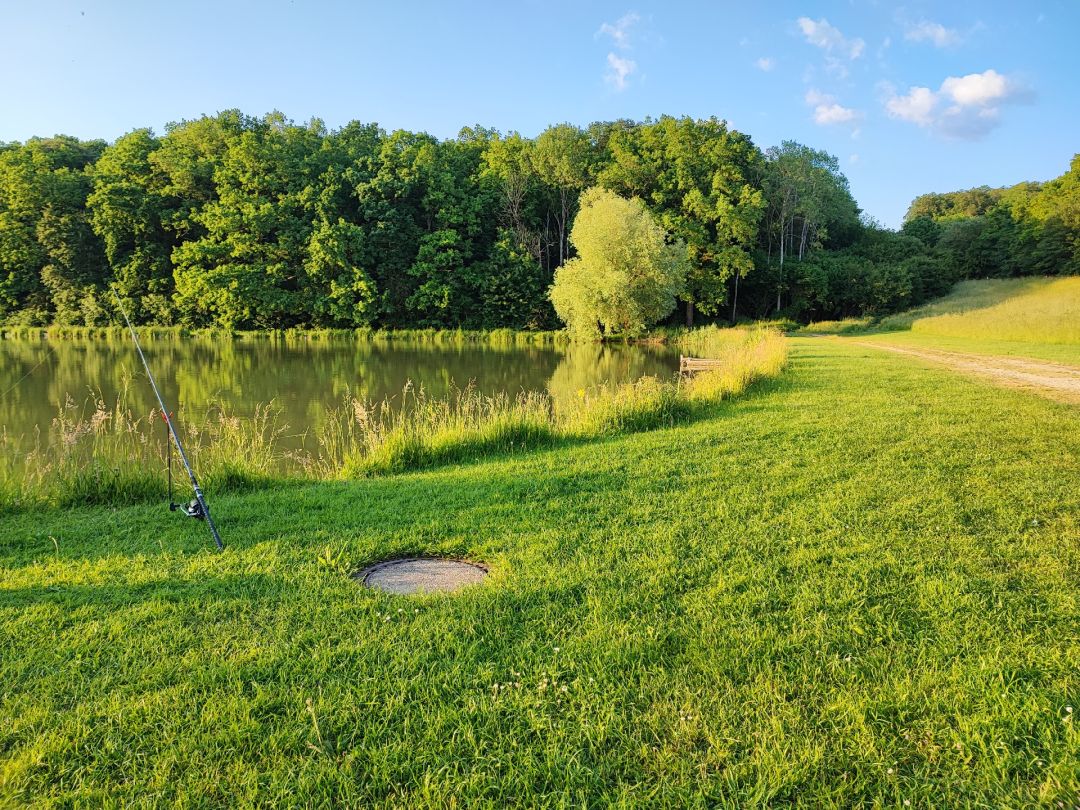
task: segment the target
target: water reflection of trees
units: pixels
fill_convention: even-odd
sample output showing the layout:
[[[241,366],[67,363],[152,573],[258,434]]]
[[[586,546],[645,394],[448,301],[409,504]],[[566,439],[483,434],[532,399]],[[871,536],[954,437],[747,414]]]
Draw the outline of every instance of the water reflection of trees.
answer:
[[[556,400],[564,400],[577,396],[579,392],[596,385],[607,385],[636,380],[643,376],[649,375],[667,378],[677,370],[677,355],[662,347],[591,343],[587,344],[572,344],[566,347],[565,353],[546,386]]]
[[[348,341],[300,342],[242,339],[175,339],[147,341],[143,349],[169,405],[179,408],[182,422],[201,419],[209,403],[218,403],[239,416],[251,417],[256,406],[275,400],[292,439],[284,442],[288,450],[301,446],[300,434],[313,435],[325,422],[328,409],[338,407],[347,393],[374,400],[398,399],[407,379],[436,397],[472,383],[484,393],[549,390],[557,397],[600,382],[631,380],[643,374],[668,374],[672,364],[647,348],[582,346],[509,348],[471,345],[409,346]],[[96,392],[110,407],[125,390],[128,406],[137,413],[150,413],[155,403],[132,345],[121,342],[84,340],[38,341],[0,341],[0,392],[15,387],[0,399],[0,430],[31,440],[36,426],[45,437],[56,409],[70,397],[81,404]]]
[[[676,366],[669,352],[651,347],[587,345],[512,348],[469,345],[411,346],[388,343],[177,339],[146,342],[145,353],[168,404],[179,408],[182,420],[200,420],[211,403],[219,404],[241,417],[251,417],[257,405],[275,401],[281,411],[281,421],[289,426],[284,443],[289,450],[302,446],[301,434],[314,435],[326,422],[328,409],[338,407],[347,393],[373,400],[399,400],[404,383],[409,380],[435,397],[471,383],[484,393],[549,390],[555,398],[575,396],[577,391],[594,385],[633,380],[645,374],[669,375]],[[135,414],[150,413],[155,404],[132,345],[121,342],[84,340],[38,341],[0,341],[0,394],[0,429],[31,443],[36,427],[44,438],[59,406],[70,399],[80,404],[98,394],[110,408],[122,394]]]

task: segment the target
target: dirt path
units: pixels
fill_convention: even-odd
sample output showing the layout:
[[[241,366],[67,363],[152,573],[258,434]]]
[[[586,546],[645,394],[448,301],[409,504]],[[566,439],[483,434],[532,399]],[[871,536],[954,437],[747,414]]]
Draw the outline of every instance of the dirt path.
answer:
[[[953,352],[934,349],[901,347],[884,343],[856,341],[857,345],[885,350],[918,358],[943,365],[960,372],[983,378],[1001,386],[1026,390],[1058,401],[1080,405],[1080,367],[1044,361],[1009,357],[999,357]]]

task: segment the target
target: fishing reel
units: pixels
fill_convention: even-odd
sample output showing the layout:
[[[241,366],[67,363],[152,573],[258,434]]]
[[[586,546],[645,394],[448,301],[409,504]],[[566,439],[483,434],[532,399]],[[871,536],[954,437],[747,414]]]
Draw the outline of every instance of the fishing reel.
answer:
[[[194,499],[186,504],[178,504],[170,501],[169,507],[170,511],[181,511],[185,516],[201,520],[205,518],[205,514],[198,499]]]

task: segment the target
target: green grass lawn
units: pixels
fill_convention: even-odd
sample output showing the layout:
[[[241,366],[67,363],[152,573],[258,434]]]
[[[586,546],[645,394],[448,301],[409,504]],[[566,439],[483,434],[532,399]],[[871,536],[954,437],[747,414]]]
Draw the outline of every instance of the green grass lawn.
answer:
[[[1035,359],[1080,366],[1080,344],[1045,344],[1026,342],[947,336],[917,332],[899,332],[859,335],[849,339],[865,342],[878,342],[916,349],[931,349],[979,355]]]
[[[1080,796],[1080,409],[976,382],[905,358],[835,340],[799,339],[788,373],[692,424],[477,463],[353,483],[313,484],[211,500],[228,549],[212,553],[203,526],[153,506],[28,513],[4,518],[0,531],[0,803],[360,806],[751,806],[764,804],[913,806],[1073,806]],[[362,591],[344,573],[374,559],[411,553],[462,554],[492,564],[490,583],[454,597],[405,598]]]

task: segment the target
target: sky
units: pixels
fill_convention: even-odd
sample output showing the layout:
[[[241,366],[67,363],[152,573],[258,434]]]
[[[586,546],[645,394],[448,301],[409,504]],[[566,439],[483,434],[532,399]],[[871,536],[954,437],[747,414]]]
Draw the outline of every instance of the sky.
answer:
[[[534,136],[553,123],[685,115],[723,118],[764,148],[793,139],[836,155],[865,213],[888,227],[898,227],[911,199],[922,193],[1053,178],[1063,173],[1080,146],[1080,3],[1076,0],[1001,0],[887,3],[870,0],[739,2],[504,0],[497,2],[394,2],[140,0],[0,1],[0,142],[63,134],[111,140],[141,126],[163,133],[168,123],[236,107],[253,116],[277,109],[299,123],[317,117],[332,129],[355,120],[453,138],[462,126],[477,125]]]

